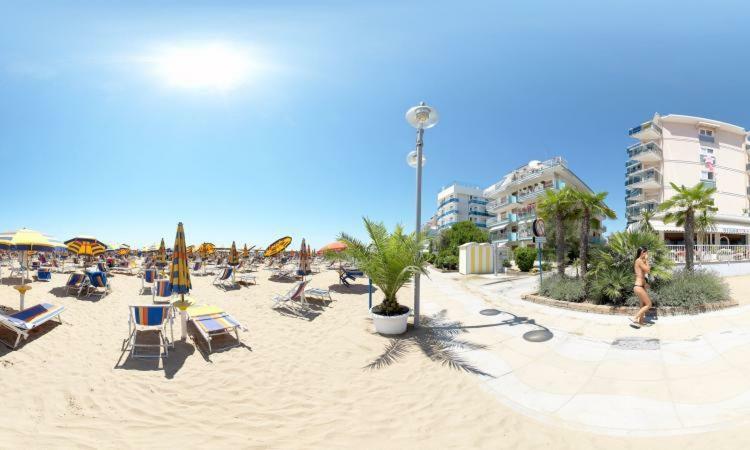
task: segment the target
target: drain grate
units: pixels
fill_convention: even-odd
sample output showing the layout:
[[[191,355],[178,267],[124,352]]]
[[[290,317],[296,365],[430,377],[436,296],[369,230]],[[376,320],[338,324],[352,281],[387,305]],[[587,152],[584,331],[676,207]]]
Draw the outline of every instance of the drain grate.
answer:
[[[624,337],[622,338],[618,338],[613,341],[611,345],[617,348],[627,350],[660,350],[660,340],[656,338],[630,337]]]

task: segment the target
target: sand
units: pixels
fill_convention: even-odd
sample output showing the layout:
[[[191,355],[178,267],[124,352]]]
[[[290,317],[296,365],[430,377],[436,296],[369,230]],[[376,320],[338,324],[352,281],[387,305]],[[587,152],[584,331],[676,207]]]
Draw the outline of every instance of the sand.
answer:
[[[3,388],[0,427],[0,447],[49,448],[219,448],[227,447],[252,448],[644,448],[657,444],[662,448],[699,448],[703,442],[732,444],[719,434],[667,439],[628,439],[594,435],[543,424],[506,407],[481,387],[476,375],[443,365],[427,356],[430,349],[419,350],[412,331],[406,337],[406,347],[390,361],[376,368],[367,368],[393,340],[376,334],[367,315],[367,288],[361,281],[350,288],[338,287],[335,271],[313,275],[310,286],[335,288],[331,306],[317,305],[314,317],[298,318],[270,308],[273,294],[286,292],[292,284],[268,280],[268,272],[260,271],[257,285],[224,292],[211,285],[212,277],[193,277],[195,299],[225,308],[249,329],[241,335],[244,346],[207,354],[201,341],[197,347],[192,337],[177,344],[166,361],[132,360],[120,349],[128,331],[128,304],[151,304],[151,295],[139,295],[140,279],[119,274],[111,278],[113,293],[98,301],[81,300],[59,293],[68,275],[54,274],[52,283],[34,282],[27,296],[27,306],[43,301],[64,305],[63,324],[46,326],[14,352],[0,345],[0,378]],[[5,284],[0,287],[0,305],[18,308],[18,293]],[[405,288],[399,299],[409,306],[412,292]]]

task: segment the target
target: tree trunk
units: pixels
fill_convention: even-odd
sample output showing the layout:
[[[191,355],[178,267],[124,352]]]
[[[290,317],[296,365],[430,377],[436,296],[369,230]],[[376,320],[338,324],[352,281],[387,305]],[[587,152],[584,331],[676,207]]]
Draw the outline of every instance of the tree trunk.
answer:
[[[565,265],[564,263],[565,259],[565,242],[564,231],[563,216],[560,212],[555,215],[556,248],[557,270],[559,275],[564,275]]]
[[[686,258],[685,268],[688,272],[693,270],[694,250],[694,212],[692,208],[690,208],[686,211],[685,224],[685,260]]]
[[[586,207],[583,212],[581,227],[579,254],[580,252],[579,259],[581,268],[580,273],[581,278],[585,280],[587,271],[589,243],[590,221],[591,211]]]

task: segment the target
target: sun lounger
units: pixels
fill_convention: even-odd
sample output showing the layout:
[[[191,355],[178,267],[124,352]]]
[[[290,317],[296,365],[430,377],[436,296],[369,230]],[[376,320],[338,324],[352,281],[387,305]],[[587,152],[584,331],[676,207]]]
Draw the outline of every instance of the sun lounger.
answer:
[[[111,289],[106,272],[97,271],[95,272],[87,272],[88,278],[88,283],[84,283],[82,291],[86,291],[86,296],[98,295],[102,298],[110,293]]]
[[[76,295],[80,294],[82,288],[86,279],[86,275],[78,273],[72,273],[69,277],[65,285],[67,289],[67,294],[71,294],[72,290],[76,292]]]
[[[227,290],[227,287],[231,287],[236,285],[233,279],[232,280],[233,268],[231,267],[227,267],[213,280],[213,285]]]
[[[298,312],[301,310],[307,310],[309,306],[305,298],[305,288],[307,285],[308,281],[298,281],[285,295],[278,295],[273,298],[273,304],[272,308],[277,308],[281,306],[285,306],[293,312]]]
[[[311,288],[305,290],[305,298],[316,298],[321,299],[327,301],[329,305],[332,301],[331,293],[329,289],[319,288]]]
[[[136,348],[156,348],[163,349],[163,356],[167,357],[170,344],[167,339],[166,332],[167,323],[169,324],[171,333],[172,343],[174,341],[171,306],[167,305],[150,305],[146,306],[129,306],[130,311],[129,324],[129,335],[124,349],[130,351],[132,357],[137,358],[157,358],[162,357],[162,353],[155,355],[140,355],[136,353]],[[138,333],[152,331],[158,332],[159,344],[137,344],[136,342]]]
[[[49,269],[44,269],[40,268],[37,272],[37,280],[47,282],[51,281],[51,273]]]
[[[153,293],[156,278],[156,269],[145,269],[141,275],[142,285],[140,292],[142,295],[148,287]]]
[[[157,280],[155,289],[152,289],[153,292],[152,297],[154,303],[170,303],[172,295],[171,284],[169,280]]]
[[[209,353],[213,352],[212,345],[212,340],[218,336],[225,335],[234,335],[237,341],[236,344],[224,347],[222,348],[231,348],[241,345],[241,341],[239,335],[239,329],[246,331],[244,327],[233,317],[219,308],[211,306],[188,307],[187,313],[190,317],[190,321],[194,324],[199,333],[207,343],[208,347]]]
[[[356,270],[348,270],[343,268],[339,270],[339,275],[340,283],[348,287],[351,284],[347,281],[349,280],[355,281],[357,277],[363,276],[363,272]]]
[[[0,313],[0,326],[7,329],[16,334],[16,340],[12,343],[0,339],[0,342],[15,350],[21,339],[27,339],[30,331],[56,317],[61,324],[60,315],[65,307],[45,303],[36,305],[14,314],[8,315]]]

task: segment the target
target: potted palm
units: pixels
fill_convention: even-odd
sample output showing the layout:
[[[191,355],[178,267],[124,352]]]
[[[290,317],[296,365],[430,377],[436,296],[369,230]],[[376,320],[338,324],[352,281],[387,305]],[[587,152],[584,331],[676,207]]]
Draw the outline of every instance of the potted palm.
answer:
[[[426,260],[422,251],[424,243],[413,234],[405,234],[401,226],[397,225],[391,234],[382,223],[376,223],[364,217],[364,223],[371,242],[366,244],[343,232],[337,239],[347,245],[346,255],[352,259],[359,265],[359,269],[372,280],[372,283],[378,287],[384,295],[383,302],[372,307],[370,311],[376,331],[381,334],[401,334],[406,331],[410,308],[399,304],[397,300],[397,292],[418,273],[427,275],[426,268]]]

